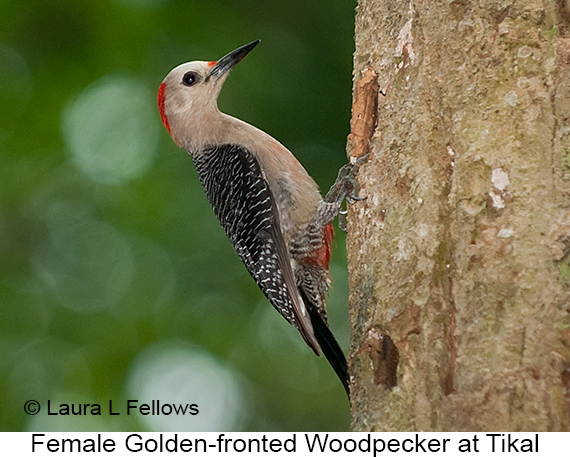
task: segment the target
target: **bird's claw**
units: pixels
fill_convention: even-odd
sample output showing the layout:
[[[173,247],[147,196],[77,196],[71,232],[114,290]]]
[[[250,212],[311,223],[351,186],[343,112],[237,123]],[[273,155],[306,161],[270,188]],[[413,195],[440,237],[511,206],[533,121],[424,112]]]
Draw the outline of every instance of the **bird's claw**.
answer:
[[[345,198],[348,203],[353,204],[359,201],[362,201],[366,199],[366,197],[360,197],[356,195],[349,195],[345,197]]]
[[[352,204],[365,198],[363,198],[358,196],[359,185],[356,179],[356,174],[361,165],[369,159],[369,153],[355,160],[354,164],[347,164],[340,168],[336,181],[331,187],[325,198],[325,202],[342,204],[344,200]]]
[[[331,187],[325,198],[325,202],[341,205],[344,200],[349,204],[353,204],[359,201],[365,200],[366,197],[358,197],[359,186],[356,178],[356,174],[361,165],[369,159],[369,154],[359,158],[352,164],[347,164],[340,168],[336,181]],[[347,230],[346,216],[347,211],[342,209],[339,213],[339,228],[346,232]]]

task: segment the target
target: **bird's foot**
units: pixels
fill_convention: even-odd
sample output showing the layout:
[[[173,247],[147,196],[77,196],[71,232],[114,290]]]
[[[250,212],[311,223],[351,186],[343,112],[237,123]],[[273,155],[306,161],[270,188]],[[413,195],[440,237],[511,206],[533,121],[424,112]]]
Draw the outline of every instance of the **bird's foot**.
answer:
[[[353,204],[366,198],[358,196],[359,186],[356,177],[359,167],[369,159],[369,153],[355,160],[354,164],[347,164],[340,168],[336,181],[331,187],[325,197],[325,201],[329,203],[334,203],[340,206],[346,200],[347,203]],[[346,211],[339,211],[339,228],[346,232]]]

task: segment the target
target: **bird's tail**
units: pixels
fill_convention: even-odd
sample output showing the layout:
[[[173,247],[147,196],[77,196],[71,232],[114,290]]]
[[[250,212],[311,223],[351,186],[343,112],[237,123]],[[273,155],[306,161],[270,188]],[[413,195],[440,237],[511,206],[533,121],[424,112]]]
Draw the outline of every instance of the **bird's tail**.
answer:
[[[301,290],[303,300],[309,313],[315,336],[320,346],[322,351],[339,378],[343,385],[348,396],[350,396],[348,368],[345,356],[337,341],[315,306],[310,302]]]

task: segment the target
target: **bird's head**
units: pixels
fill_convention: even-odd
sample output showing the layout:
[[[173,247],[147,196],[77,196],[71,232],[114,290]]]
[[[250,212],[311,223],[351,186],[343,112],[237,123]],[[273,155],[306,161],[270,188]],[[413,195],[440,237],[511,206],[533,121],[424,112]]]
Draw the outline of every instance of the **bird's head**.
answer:
[[[204,128],[203,123],[207,121],[209,116],[214,116],[218,113],[217,99],[224,82],[232,68],[240,61],[258,44],[260,40],[256,40],[233,51],[216,61],[195,61],[182,64],[172,70],[166,77],[160,85],[157,98],[160,115],[163,123],[170,134],[178,145],[183,146],[190,140],[192,135],[199,135]]]

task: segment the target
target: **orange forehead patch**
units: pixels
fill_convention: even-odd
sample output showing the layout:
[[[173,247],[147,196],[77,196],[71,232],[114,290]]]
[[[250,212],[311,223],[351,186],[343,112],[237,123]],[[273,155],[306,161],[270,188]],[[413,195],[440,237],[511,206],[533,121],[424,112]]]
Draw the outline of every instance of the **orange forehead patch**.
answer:
[[[207,65],[210,67],[212,67],[218,62],[214,61],[210,61],[208,63],[207,61]]]

